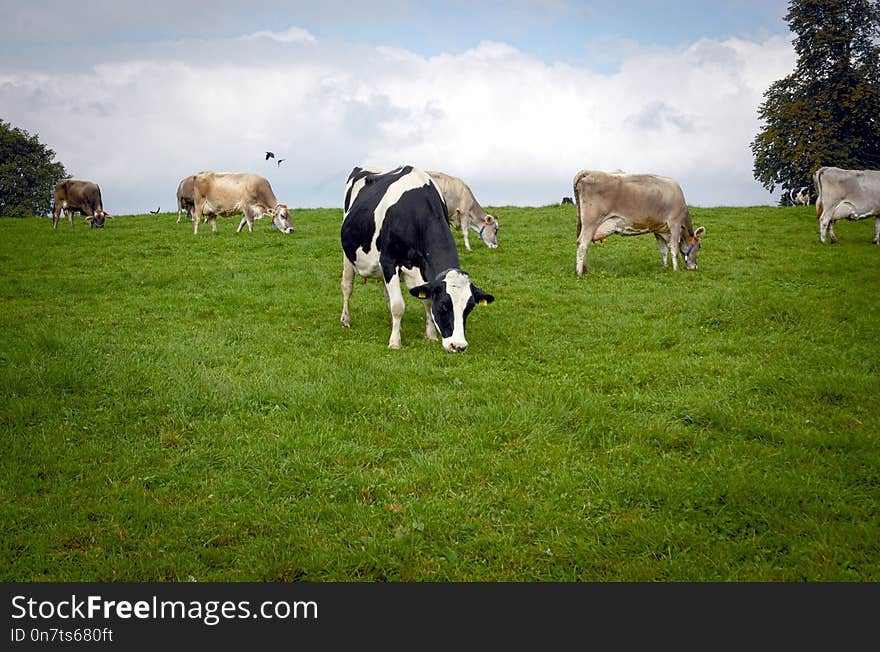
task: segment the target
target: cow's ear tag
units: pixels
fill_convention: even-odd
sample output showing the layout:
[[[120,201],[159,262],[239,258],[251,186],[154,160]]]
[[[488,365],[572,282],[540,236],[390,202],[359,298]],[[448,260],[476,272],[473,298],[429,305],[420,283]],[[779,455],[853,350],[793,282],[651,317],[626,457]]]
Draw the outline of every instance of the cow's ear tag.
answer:
[[[478,301],[478,305],[483,306],[489,305],[488,304],[488,303],[485,299]]]
[[[428,298],[425,292],[420,291],[418,295],[419,298],[422,299]]]

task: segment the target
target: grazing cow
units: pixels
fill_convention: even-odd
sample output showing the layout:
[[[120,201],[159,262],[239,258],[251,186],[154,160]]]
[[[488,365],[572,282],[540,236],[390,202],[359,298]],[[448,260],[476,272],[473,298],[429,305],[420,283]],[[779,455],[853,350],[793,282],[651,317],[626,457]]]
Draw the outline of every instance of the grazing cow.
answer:
[[[344,204],[345,210],[341,227],[341,244],[344,253],[342,279],[343,306],[340,321],[343,327],[350,327],[349,303],[355,275],[382,278],[392,320],[392,330],[388,346],[398,350],[401,344],[400,327],[405,306],[400,284],[402,276],[412,296],[423,299],[426,315],[425,338],[436,340],[439,331],[443,348],[449,352],[466,351],[465,326],[468,315],[475,305],[491,303],[495,298],[472,284],[467,273],[461,269],[454,238],[448,226],[446,205],[431,176],[421,170],[406,165],[387,172],[376,173],[357,167],[353,169],[346,184]]]
[[[792,205],[809,205],[811,202],[809,190],[809,186],[807,186],[796,189],[790,190],[790,200]]]
[[[486,213],[474,196],[471,190],[464,181],[459,178],[438,171],[427,171],[439,189],[447,206],[447,220],[451,228],[460,229],[467,250],[472,251],[468,238],[469,230],[475,231],[483,242],[490,248],[497,248],[497,234],[499,227],[498,217]]]
[[[100,187],[91,181],[70,179],[66,179],[57,183],[54,190],[53,221],[53,228],[57,228],[62,210],[68,218],[70,226],[74,227],[73,214],[76,210],[87,217],[91,228],[104,228],[105,219],[111,219],[112,216],[103,210]]]
[[[667,266],[667,254],[672,253],[673,270],[678,270],[678,251],[682,254],[687,269],[697,269],[696,257],[705,228],[693,229],[690,214],[680,185],[672,179],[655,175],[582,170],[574,178],[574,192],[578,215],[576,272],[580,277],[586,270],[587,251],[591,242],[602,241],[611,234],[618,233],[625,236],[654,233],[665,269]]]
[[[828,234],[832,244],[837,242],[833,227],[834,222],[844,219],[855,221],[875,216],[875,224],[873,244],[880,244],[880,170],[851,170],[834,167],[822,167],[814,173],[814,183],[817,196],[816,203],[817,218],[819,223],[819,239],[824,244]]]
[[[193,220],[194,196],[194,174],[182,179],[179,184],[177,191],[177,198],[178,214],[177,223],[180,223],[183,211],[186,212],[188,220]]]
[[[562,198],[561,205],[571,204],[572,206],[574,202],[572,198],[567,196]]]
[[[198,173],[194,179],[194,205],[193,210],[194,234],[198,234],[199,223],[202,217],[211,221],[212,233],[217,231],[216,220],[217,216],[243,215],[236,232],[240,232],[244,225],[248,225],[249,232],[253,231],[253,222],[267,214],[271,216],[273,225],[286,234],[293,232],[288,207],[278,201],[267,179],[259,175],[247,173],[220,173],[207,171]]]

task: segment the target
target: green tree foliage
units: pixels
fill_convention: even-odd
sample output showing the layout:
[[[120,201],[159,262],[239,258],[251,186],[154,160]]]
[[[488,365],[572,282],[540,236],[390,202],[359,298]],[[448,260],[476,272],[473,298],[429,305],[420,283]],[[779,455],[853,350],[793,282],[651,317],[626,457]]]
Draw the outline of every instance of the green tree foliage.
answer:
[[[791,0],[785,19],[795,36],[793,43],[798,58],[794,73],[770,85],[758,110],[764,125],[751,144],[754,160],[754,177],[771,192],[779,185],[784,191],[782,203],[788,203],[788,191],[804,186],[812,186],[812,172],[823,166],[835,166],[850,169],[880,169],[880,0]]]
[[[61,162],[53,162],[55,152],[39,142],[38,138],[19,128],[15,128],[5,121],[0,120],[0,216],[16,217],[43,216],[51,212],[55,184],[60,180],[69,176]]]

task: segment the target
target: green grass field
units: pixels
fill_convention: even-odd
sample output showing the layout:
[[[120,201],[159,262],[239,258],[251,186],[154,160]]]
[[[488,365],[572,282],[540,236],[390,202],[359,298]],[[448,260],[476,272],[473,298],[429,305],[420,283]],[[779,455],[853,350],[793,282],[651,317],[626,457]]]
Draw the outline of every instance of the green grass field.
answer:
[[[469,254],[456,233],[463,267],[497,301],[470,314],[467,353],[454,355],[423,339],[424,311],[408,294],[401,351],[388,351],[389,323],[380,283],[355,284],[350,330],[341,327],[339,209],[295,210],[295,234],[283,236],[261,219],[252,233],[234,234],[237,218],[221,219],[217,236],[176,222],[176,214],[116,217],[103,231],[33,219],[0,219],[0,581],[880,581],[880,337],[880,248],[872,245],[873,220],[838,225],[839,245],[819,245],[813,207],[694,208],[694,222],[707,228],[696,272],[663,270],[653,237],[615,238],[589,248],[589,275],[574,276],[576,212],[572,206],[500,207],[499,250],[489,250],[474,236]]]

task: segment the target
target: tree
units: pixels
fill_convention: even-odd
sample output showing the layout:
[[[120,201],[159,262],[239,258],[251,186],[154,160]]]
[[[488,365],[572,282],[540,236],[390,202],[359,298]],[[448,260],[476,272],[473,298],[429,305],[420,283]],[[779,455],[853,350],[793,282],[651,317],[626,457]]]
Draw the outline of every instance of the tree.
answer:
[[[880,0],[790,0],[785,19],[795,36],[793,43],[797,56],[796,68],[792,74],[773,83],[766,92],[758,113],[764,125],[751,144],[754,161],[754,177],[771,192],[779,185],[785,190],[781,203],[788,203],[788,191],[804,186],[812,186],[812,174],[821,166],[833,166],[850,169],[880,169]]]
[[[55,152],[39,142],[37,136],[32,136],[20,128],[14,128],[8,123],[0,119],[0,216],[16,217],[37,216],[44,216],[51,212],[55,183],[69,176],[61,162],[53,162]]]

